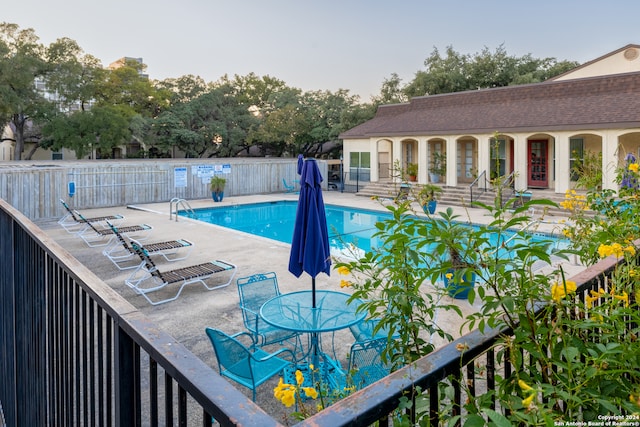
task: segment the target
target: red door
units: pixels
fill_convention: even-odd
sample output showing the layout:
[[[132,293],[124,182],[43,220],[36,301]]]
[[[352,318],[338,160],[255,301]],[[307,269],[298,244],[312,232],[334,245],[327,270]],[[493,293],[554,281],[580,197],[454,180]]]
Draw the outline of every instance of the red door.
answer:
[[[531,187],[548,188],[548,140],[530,140],[528,144],[528,186]]]

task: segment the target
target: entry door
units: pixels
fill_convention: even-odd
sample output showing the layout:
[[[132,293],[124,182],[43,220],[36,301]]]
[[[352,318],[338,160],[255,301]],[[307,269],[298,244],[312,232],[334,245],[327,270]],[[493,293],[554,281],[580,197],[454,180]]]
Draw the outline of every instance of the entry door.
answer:
[[[475,152],[475,142],[471,141],[459,141],[457,144],[457,174],[458,182],[469,183],[475,179],[474,172],[477,169],[475,159],[476,159]]]
[[[528,165],[528,186],[531,187],[548,188],[548,140],[530,140],[528,146],[528,156],[529,160]]]
[[[389,152],[378,152],[378,167],[379,179],[386,179],[391,176],[390,171],[391,168]]]

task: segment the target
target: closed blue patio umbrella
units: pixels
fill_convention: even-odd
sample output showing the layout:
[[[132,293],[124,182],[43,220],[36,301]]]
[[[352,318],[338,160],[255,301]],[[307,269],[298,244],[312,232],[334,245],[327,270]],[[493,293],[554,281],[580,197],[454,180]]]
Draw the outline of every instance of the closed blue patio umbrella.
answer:
[[[299,278],[303,272],[307,272],[312,278],[312,307],[316,308],[315,293],[315,278],[321,272],[330,275],[331,261],[326,216],[322,193],[321,185],[323,178],[314,159],[307,159],[302,163],[300,181],[300,190],[290,256],[289,271]]]

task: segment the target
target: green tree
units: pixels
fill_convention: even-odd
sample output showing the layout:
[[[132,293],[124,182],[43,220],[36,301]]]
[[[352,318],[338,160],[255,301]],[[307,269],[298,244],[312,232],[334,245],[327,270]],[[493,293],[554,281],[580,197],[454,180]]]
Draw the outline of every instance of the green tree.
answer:
[[[56,106],[61,111],[69,112],[77,106],[82,110],[87,109],[93,101],[98,87],[105,80],[106,72],[102,67],[100,61],[92,55],[85,54],[75,41],[67,38],[61,38],[49,45],[46,54],[46,58],[48,70],[46,78],[46,85],[48,90],[56,94]]]
[[[139,114],[145,117],[155,117],[169,106],[170,91],[162,88],[156,88],[152,83],[143,73],[145,66],[134,60],[125,60],[124,65],[108,72],[105,80],[97,86],[95,96],[97,106],[116,105],[130,109],[131,115]]]
[[[222,157],[233,156],[243,149],[247,134],[249,130],[258,119],[249,111],[249,106],[240,102],[233,94],[233,88],[227,85],[223,85],[215,88],[203,95],[187,103],[175,105],[169,110],[162,113],[152,122],[151,129],[155,141],[153,147],[161,152],[167,152],[175,147],[184,152],[187,157],[217,156]]]
[[[436,47],[424,63],[426,69],[417,72],[413,81],[405,87],[405,94],[410,97],[507,86],[517,84],[534,83],[543,81],[576,67],[579,63],[568,61],[559,62],[554,58],[535,59],[529,54],[519,57],[509,55],[501,44],[493,53],[485,46],[481,52],[473,54],[462,54],[454,50],[452,46],[447,46],[446,55],[442,56]]]
[[[377,105],[408,102],[409,98],[406,94],[400,78],[397,73],[392,73],[390,77],[385,79],[384,80],[381,87],[380,94],[377,96],[372,97],[373,103]]]
[[[20,29],[17,25],[4,22],[0,24],[0,122],[11,124],[14,135],[14,160],[21,160],[29,130],[35,128],[34,121],[52,111],[51,104],[36,87],[35,82],[37,78],[42,79],[46,74],[47,66],[44,56],[45,48],[39,41],[33,29]]]
[[[210,88],[201,77],[189,74],[184,76],[157,81],[154,84],[155,88],[161,90],[168,91],[171,95],[169,100],[171,105],[188,102],[206,93]]]
[[[70,114],[59,113],[44,126],[43,133],[46,146],[54,150],[59,150],[64,147],[74,150],[77,158],[83,158],[95,150],[97,158],[111,158],[114,149],[128,142],[132,136],[129,127],[131,119],[127,112],[116,106],[96,106],[87,111],[80,110]]]

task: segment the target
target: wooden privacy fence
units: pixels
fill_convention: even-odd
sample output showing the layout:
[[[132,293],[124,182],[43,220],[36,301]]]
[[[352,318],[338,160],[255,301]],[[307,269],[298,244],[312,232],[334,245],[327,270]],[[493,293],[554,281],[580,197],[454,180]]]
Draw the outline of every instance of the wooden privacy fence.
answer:
[[[98,208],[134,204],[168,202],[175,197],[190,200],[211,197],[207,184],[211,173],[222,173],[226,179],[225,196],[232,196],[284,192],[283,178],[290,183],[297,178],[297,159],[283,158],[248,158],[242,159],[162,159],[128,160],[45,161],[0,162],[0,198],[6,201],[32,220],[60,217],[64,212],[58,199],[72,199],[72,206],[77,209]],[[318,161],[321,172],[326,178],[327,170],[326,161]]]

